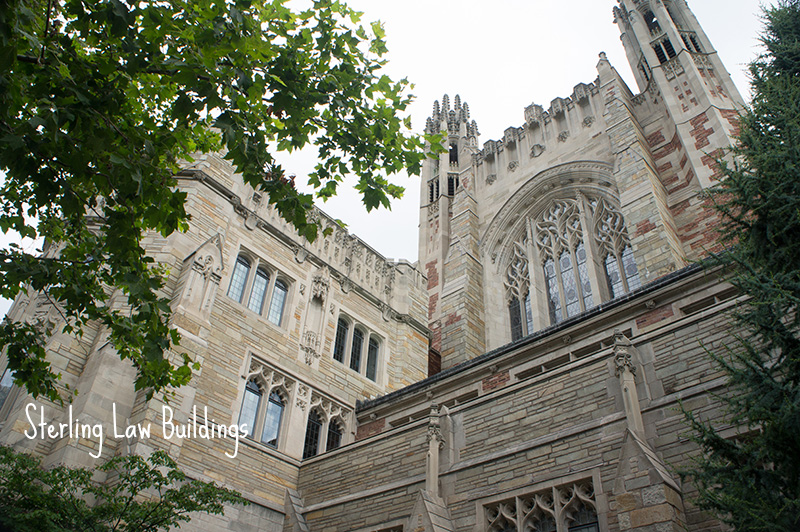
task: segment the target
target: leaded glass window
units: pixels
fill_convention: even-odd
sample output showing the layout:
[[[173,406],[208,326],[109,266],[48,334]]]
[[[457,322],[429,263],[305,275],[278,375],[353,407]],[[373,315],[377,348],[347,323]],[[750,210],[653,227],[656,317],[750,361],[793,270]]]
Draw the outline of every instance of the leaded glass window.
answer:
[[[530,288],[529,267],[526,248],[527,244],[527,237],[523,237],[520,241],[515,242],[512,249],[512,255],[509,261],[504,282],[508,304],[510,325],[512,340],[515,341],[533,332],[532,314],[530,304]]]
[[[261,314],[264,305],[265,297],[269,282],[269,274],[261,268],[256,273],[253,283],[248,304],[248,308],[256,313]]]
[[[312,410],[309,414],[304,444],[303,455],[303,460],[317,455],[319,447],[320,436],[322,428],[322,421],[316,411]]]
[[[334,347],[333,358],[340,363],[344,363],[345,359],[346,345],[349,328],[348,322],[341,317],[338,321]]]
[[[379,346],[377,340],[371,337],[368,343],[367,358],[366,377],[375,382],[377,374],[377,363]]]
[[[602,255],[606,279],[611,296],[615,298],[641,286],[637,267],[621,213],[601,198],[593,204],[596,230],[595,238]]]
[[[350,363],[350,368],[356,372],[360,372],[361,356],[363,345],[364,335],[362,331],[356,328],[353,332]]]
[[[333,419],[329,422],[326,443],[326,450],[330,451],[339,447],[340,447],[342,438],[343,431],[341,426],[337,420]]]
[[[250,269],[250,262],[244,257],[239,256],[237,259],[232,276],[228,292],[228,296],[236,301],[241,303]]]
[[[261,440],[264,443],[273,447],[277,447],[279,432],[284,409],[284,402],[280,395],[274,390],[270,395],[265,416]]]
[[[257,384],[253,381],[249,381],[245,389],[242,405],[238,422],[240,426],[244,424],[247,428],[249,436],[253,436],[255,429],[259,406],[262,394]]]
[[[276,280],[272,295],[272,299],[268,315],[268,320],[276,325],[280,325],[283,311],[288,291],[286,283],[281,280]]]

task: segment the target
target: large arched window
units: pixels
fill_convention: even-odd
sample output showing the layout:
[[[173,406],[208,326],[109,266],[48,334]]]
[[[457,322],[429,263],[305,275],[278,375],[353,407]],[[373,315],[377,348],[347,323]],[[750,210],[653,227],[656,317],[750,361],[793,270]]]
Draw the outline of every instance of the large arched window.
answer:
[[[641,285],[632,247],[625,228],[622,216],[610,200],[600,195],[584,194],[576,190],[574,196],[551,199],[543,209],[534,207],[524,219],[523,233],[508,244],[503,254],[505,267],[503,277],[511,340],[515,341],[540,329],[580,314],[600,303],[635,289]]]
[[[309,414],[307,424],[302,458],[304,459],[309,458],[317,455],[319,451],[319,445],[322,428],[322,420],[316,410],[312,410]]]

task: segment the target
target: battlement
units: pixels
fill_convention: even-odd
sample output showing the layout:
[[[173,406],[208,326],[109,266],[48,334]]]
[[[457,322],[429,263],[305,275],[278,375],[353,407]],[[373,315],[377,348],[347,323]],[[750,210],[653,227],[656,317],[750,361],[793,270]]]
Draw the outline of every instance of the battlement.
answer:
[[[529,131],[548,128],[552,122],[558,122],[557,138],[563,142],[570,136],[569,126],[572,122],[579,123],[584,127],[590,127],[595,121],[594,115],[583,108],[588,108],[591,98],[599,93],[599,78],[591,83],[580,83],[575,86],[571,95],[565,98],[557,97],[551,101],[549,108],[545,110],[543,106],[533,103],[525,108],[524,115],[525,122],[522,127],[510,127],[506,129],[502,138],[498,140],[489,140],[484,143],[484,147],[477,155],[479,160],[492,159],[496,153],[503,151],[506,146],[514,145]]]

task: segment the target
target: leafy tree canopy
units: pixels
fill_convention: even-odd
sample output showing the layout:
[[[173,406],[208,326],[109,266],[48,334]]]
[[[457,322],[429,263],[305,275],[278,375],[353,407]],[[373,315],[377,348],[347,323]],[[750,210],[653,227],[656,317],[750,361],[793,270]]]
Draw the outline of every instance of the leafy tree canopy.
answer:
[[[15,452],[7,447],[0,447],[0,528],[23,532],[91,531],[96,532],[157,532],[190,521],[192,512],[223,514],[225,504],[248,504],[238,493],[206,482],[188,480],[165,451],[157,451],[146,459],[139,456],[114,457],[97,469],[102,473],[108,473],[114,480],[106,484],[98,484],[92,481],[93,472],[86,469],[73,469],[62,466],[43,469],[38,458]],[[90,507],[84,499],[93,496],[96,503]]]
[[[729,393],[722,397],[729,415],[727,420],[743,434],[735,439],[724,439],[714,428],[693,415],[688,416],[703,453],[694,471],[683,472],[700,487],[700,503],[741,532],[770,531],[795,532],[800,529],[800,316],[800,0],[784,0],[764,10],[765,29],[761,39],[767,51],[751,65],[753,97],[751,108],[741,116],[738,144],[733,150],[739,164],[723,165],[725,178],[718,188],[718,208],[724,222],[723,235],[733,247],[719,260],[733,269],[733,283],[750,299],[735,316],[743,332],[737,345],[731,346],[727,353],[713,355],[728,374]]]
[[[418,174],[422,158],[421,141],[407,132],[409,124],[398,116],[410,102],[407,80],[395,82],[380,72],[386,50],[382,25],[360,26],[360,15],[336,0],[316,0],[305,10],[293,9],[286,0],[0,0],[0,169],[7,175],[0,189],[0,230],[47,241],[44,255],[31,254],[13,245],[0,252],[0,296],[13,299],[26,286],[57,306],[69,332],[79,333],[90,320],[109,328],[111,341],[122,359],[130,359],[139,371],[135,387],[153,393],[189,382],[193,365],[188,358],[173,365],[164,354],[180,339],[168,325],[169,305],[159,294],[163,272],[144,251],[141,238],[149,231],[167,235],[186,228],[185,194],[175,189],[172,176],[192,153],[221,151],[248,183],[268,195],[270,203],[310,241],[317,236],[317,226],[307,219],[313,196],[299,192],[279,164],[278,154],[312,144],[318,147],[319,162],[308,180],[320,198],[332,196],[346,175],[355,175],[367,210],[386,205],[404,191],[386,177],[402,169]],[[30,393],[59,400],[58,379],[46,361],[41,324],[4,324],[0,328],[0,345],[7,347],[10,369]]]

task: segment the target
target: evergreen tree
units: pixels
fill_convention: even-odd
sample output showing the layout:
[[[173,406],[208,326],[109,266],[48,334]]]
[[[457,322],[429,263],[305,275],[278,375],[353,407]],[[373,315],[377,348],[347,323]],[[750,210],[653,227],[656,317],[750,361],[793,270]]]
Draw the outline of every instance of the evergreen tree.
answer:
[[[729,412],[726,420],[739,429],[740,437],[726,440],[711,426],[688,413],[694,436],[703,451],[695,470],[682,472],[699,487],[700,504],[739,531],[800,532],[800,260],[800,0],[783,0],[764,10],[765,29],[761,39],[767,51],[750,65],[753,94],[751,108],[742,115],[734,163],[720,162],[725,177],[716,191],[717,207],[723,221],[722,236],[731,247],[729,252],[713,261],[730,267],[733,283],[749,298],[734,316],[740,334],[737,342],[725,352],[712,354],[725,370],[730,388],[722,398]]]

